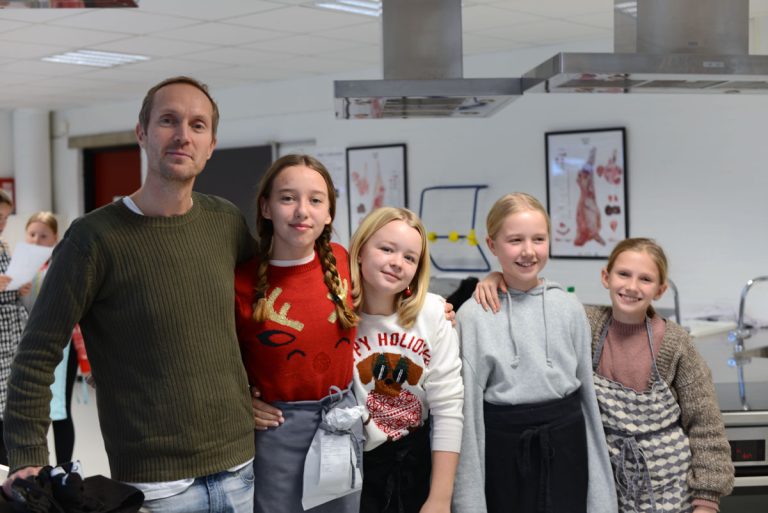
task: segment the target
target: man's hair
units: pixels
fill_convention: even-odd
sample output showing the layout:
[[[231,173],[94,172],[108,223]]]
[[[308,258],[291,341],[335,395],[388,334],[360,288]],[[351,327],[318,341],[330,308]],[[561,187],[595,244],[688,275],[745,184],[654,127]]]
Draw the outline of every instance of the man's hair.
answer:
[[[147,131],[155,94],[160,89],[169,85],[178,84],[185,84],[193,86],[202,92],[210,100],[212,107],[212,133],[215,138],[219,119],[219,110],[217,104],[209,93],[207,85],[193,78],[185,76],[176,76],[164,80],[149,89],[144,98],[139,115],[139,123],[142,129],[146,133]]]

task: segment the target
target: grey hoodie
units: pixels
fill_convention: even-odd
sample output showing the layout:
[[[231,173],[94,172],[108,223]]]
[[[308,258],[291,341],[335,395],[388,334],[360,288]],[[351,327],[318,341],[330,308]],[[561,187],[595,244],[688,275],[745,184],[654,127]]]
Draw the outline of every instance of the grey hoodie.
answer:
[[[618,509],[612,471],[593,385],[591,361],[591,332],[582,306],[573,295],[565,292],[560,285],[544,280],[543,284],[528,291],[511,290],[506,294],[500,293],[501,308],[499,313],[486,312],[474,300],[466,301],[457,314],[462,356],[462,371],[465,389],[464,408],[464,426],[461,453],[453,498],[453,512],[458,513],[486,513],[485,491],[485,430],[483,414],[483,401],[499,404],[515,404],[534,403],[562,398],[582,387],[582,405],[587,431],[589,484],[588,513],[615,513]]]

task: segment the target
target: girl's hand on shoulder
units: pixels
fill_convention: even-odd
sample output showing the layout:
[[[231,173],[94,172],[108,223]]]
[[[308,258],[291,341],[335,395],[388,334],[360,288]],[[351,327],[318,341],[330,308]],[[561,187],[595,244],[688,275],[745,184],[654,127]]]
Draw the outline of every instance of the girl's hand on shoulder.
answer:
[[[506,284],[503,278],[503,274],[499,272],[491,272],[477,284],[473,297],[483,308],[487,312],[489,308],[496,314],[500,308],[500,302],[498,296],[498,291],[507,292]]]
[[[4,274],[0,275],[0,291],[4,291],[10,283],[12,280],[12,278]]]
[[[445,304],[445,308],[444,308],[446,320],[448,320],[454,328],[456,325],[456,315],[452,303],[446,301]]]
[[[26,283],[20,287],[18,292],[20,296],[26,296],[31,292],[32,288],[32,283]]]
[[[255,429],[264,431],[271,427],[277,427],[285,422],[281,411],[260,399],[260,391],[254,386],[250,387]]]

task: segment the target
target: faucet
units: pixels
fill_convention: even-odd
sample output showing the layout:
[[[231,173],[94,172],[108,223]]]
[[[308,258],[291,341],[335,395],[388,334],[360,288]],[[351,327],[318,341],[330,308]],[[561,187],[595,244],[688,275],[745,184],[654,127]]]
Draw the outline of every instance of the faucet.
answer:
[[[739,394],[743,411],[747,411],[751,409],[746,399],[746,395],[744,375],[744,364],[749,363],[750,358],[742,354],[744,351],[744,340],[752,336],[752,331],[746,325],[744,321],[744,316],[746,296],[753,285],[758,282],[768,281],[768,275],[764,275],[749,280],[742,289],[736,330],[729,332],[728,337],[731,342],[734,343],[734,358],[737,367]]]
[[[743,341],[752,336],[751,330],[747,327],[744,321],[745,303],[747,294],[753,285],[758,282],[768,281],[768,275],[764,275],[749,280],[742,290],[741,294],[737,326],[736,330],[729,332],[729,340],[735,344],[735,351],[743,351]]]
[[[677,324],[682,325],[679,297],[679,292],[677,287],[675,283],[671,279],[667,278],[667,282],[671,288],[673,292],[674,307],[675,315],[675,320]]]

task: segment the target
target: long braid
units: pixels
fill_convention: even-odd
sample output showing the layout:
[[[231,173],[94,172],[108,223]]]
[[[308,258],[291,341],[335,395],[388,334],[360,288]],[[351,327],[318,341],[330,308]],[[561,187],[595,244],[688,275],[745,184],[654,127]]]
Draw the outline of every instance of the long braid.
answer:
[[[257,279],[254,288],[254,296],[256,299],[253,306],[253,319],[258,322],[264,322],[267,318],[267,311],[266,292],[268,288],[268,280],[267,273],[269,265],[270,249],[272,241],[271,230],[265,230],[271,233],[260,234],[258,249],[257,248],[259,263],[256,273]]]
[[[333,299],[337,316],[342,327],[346,329],[355,326],[357,321],[357,316],[354,311],[347,302],[337,268],[330,241],[331,237],[331,226],[326,226],[320,236],[316,241],[316,246],[323,271],[323,279]]]

